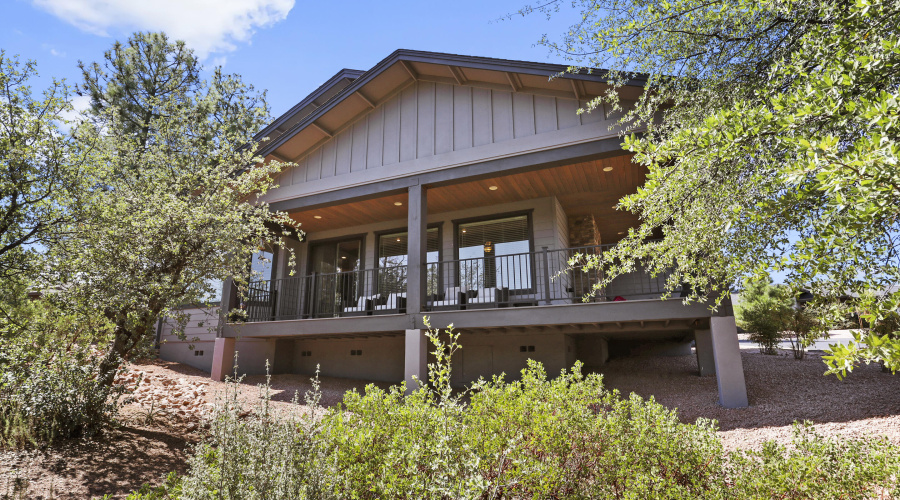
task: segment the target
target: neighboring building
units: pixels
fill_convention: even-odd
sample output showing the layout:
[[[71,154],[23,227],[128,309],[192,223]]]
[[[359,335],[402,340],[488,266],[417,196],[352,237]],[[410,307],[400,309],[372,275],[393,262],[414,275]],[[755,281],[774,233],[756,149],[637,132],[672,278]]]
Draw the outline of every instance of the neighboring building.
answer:
[[[288,211],[306,233],[304,241],[290,241],[299,265],[291,277],[283,248],[272,252],[272,264],[241,305],[227,282],[223,294],[230,308],[244,306],[249,321],[220,325],[219,332],[192,326],[196,356],[164,330],[161,356],[208,369],[216,379],[229,372],[236,348],[241,372],[260,373],[269,359],[274,373],[313,373],[318,364],[323,375],[397,382],[423,376],[428,358],[423,319],[427,315],[434,328],[453,324],[461,333],[462,352],[454,358],[453,381],[460,385],[501,371],[515,377],[531,357],[543,363],[551,375],[581,359],[590,368],[604,364],[611,353],[647,349],[659,352],[690,352],[690,342],[696,339],[701,374],[718,374],[721,404],[730,407],[747,406],[746,393],[732,312],[712,317],[706,304],[683,305],[679,298],[659,300],[665,278],[639,272],[620,277],[587,304],[581,298],[599,278],[594,272],[562,272],[571,254],[602,252],[638,221],[632,214],[614,210],[617,200],[643,184],[645,173],[622,148],[614,115],[603,109],[579,115],[577,109],[607,88],[600,73],[548,78],[566,68],[556,65],[399,50],[367,72],[343,70],[260,133],[265,157],[298,164],[278,177],[279,185],[264,196],[274,209]],[[635,80],[620,91],[624,105],[633,104],[643,90],[644,81]],[[197,309],[198,323],[207,321]]]

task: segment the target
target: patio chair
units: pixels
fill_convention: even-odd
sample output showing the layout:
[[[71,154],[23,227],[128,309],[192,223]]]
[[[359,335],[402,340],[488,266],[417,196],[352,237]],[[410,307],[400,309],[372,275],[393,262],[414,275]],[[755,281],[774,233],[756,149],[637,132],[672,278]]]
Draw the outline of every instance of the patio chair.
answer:
[[[379,301],[375,302],[374,309],[374,314],[380,314],[401,313],[406,311],[406,293],[390,293],[385,297],[381,297]]]
[[[368,296],[361,296],[358,300],[355,306],[344,307],[342,316],[348,317],[355,316],[363,316],[371,314],[373,310],[373,303],[381,296],[378,294]]]
[[[498,289],[494,287],[488,288],[480,288],[475,291],[475,296],[467,299],[466,304],[466,309],[489,308],[493,308],[498,307]]]
[[[441,300],[434,300],[431,305],[431,311],[448,310],[458,310],[463,308],[466,303],[466,294],[461,289],[461,287],[448,287]]]

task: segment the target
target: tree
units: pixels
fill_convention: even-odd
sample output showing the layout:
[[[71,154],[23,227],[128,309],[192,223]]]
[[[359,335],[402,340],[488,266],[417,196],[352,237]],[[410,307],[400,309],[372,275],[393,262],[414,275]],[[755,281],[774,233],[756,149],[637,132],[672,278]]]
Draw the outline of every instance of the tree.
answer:
[[[593,265],[606,268],[605,283],[642,262],[656,275],[668,272],[667,291],[689,283],[693,300],[719,301],[744,277],[763,282],[774,270],[784,273],[792,294],[805,287],[813,292],[824,324],[837,318],[839,297],[873,295],[865,310],[873,324],[900,306],[900,294],[893,285],[900,282],[900,170],[897,166],[900,119],[897,90],[900,79],[900,40],[897,27],[900,5],[896,0],[822,1],[790,0],[650,0],[579,0],[580,19],[558,43],[545,38],[542,43],[570,59],[573,72],[588,66],[620,68],[607,72],[611,91],[591,102],[585,112],[601,106],[625,109],[621,121],[630,133],[623,144],[649,172],[645,186],[621,200],[620,207],[640,215],[642,223]],[[864,346],[835,352],[827,360],[831,373],[844,372],[866,357],[881,359],[895,372],[900,366],[900,340],[883,339],[893,347],[872,352]],[[639,74],[647,77],[647,90],[632,107],[619,100],[615,90]],[[553,16],[562,9],[556,0],[542,6],[522,9],[523,14],[538,11]],[[860,339],[869,346],[877,340],[872,335]],[[851,299],[850,307],[860,308],[860,299]],[[651,235],[662,235],[662,241],[647,241]]]
[[[28,81],[37,76],[36,64],[31,61],[21,64],[17,58],[7,58],[4,51],[0,50],[0,280],[12,285],[12,280],[24,279],[34,272],[39,254],[37,248],[51,244],[63,223],[71,220],[72,212],[66,208],[74,203],[82,167],[81,156],[59,125],[65,121],[62,115],[71,110],[69,88],[62,82],[56,80],[37,98],[33,96]]]
[[[746,283],[746,288],[740,293],[740,302],[734,306],[737,321],[739,326],[750,333],[750,340],[759,344],[761,353],[773,355],[777,353],[777,347],[783,337],[783,332],[790,316],[793,314],[792,301],[783,289],[772,285],[771,282],[753,281]]]
[[[104,64],[81,65],[85,80],[78,90],[92,99],[87,119],[77,130],[78,139],[98,144],[91,157],[94,166],[85,203],[79,214],[84,222],[67,228],[71,234],[53,253],[56,272],[68,284],[59,297],[70,305],[104,315],[112,326],[113,339],[101,369],[110,382],[120,360],[152,337],[157,320],[163,316],[181,318],[176,308],[184,303],[205,304],[218,292],[211,283],[231,277],[244,286],[249,279],[249,259],[267,244],[276,243],[293,224],[286,214],[271,211],[258,197],[273,186],[273,179],[283,165],[258,159],[253,134],[269,117],[263,94],[216,67],[208,81],[202,80],[200,63],[182,42],[172,42],[163,34],[137,33],[124,44],[117,43],[105,55]],[[273,221],[285,230],[274,233],[268,229]]]

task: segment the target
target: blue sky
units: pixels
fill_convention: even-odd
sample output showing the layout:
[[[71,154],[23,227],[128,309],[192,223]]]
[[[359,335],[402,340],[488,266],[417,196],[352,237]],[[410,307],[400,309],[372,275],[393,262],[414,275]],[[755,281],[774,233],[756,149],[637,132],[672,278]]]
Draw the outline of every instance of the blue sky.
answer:
[[[542,14],[496,22],[498,18],[519,9],[527,0],[431,2],[411,1],[361,2],[270,0],[6,0],[0,25],[0,46],[7,54],[37,61],[42,80],[52,77],[65,78],[72,84],[81,82],[77,61],[98,61],[115,40],[124,40],[135,30],[163,31],[188,41],[208,67],[221,62],[227,72],[237,73],[259,89],[267,89],[273,117],[285,111],[342,68],[366,70],[398,48],[547,62],[562,62],[558,56],[551,56],[546,48],[533,46],[545,32],[553,38],[563,33],[575,14],[568,10],[548,21]],[[34,85],[36,91],[46,83],[38,80]]]

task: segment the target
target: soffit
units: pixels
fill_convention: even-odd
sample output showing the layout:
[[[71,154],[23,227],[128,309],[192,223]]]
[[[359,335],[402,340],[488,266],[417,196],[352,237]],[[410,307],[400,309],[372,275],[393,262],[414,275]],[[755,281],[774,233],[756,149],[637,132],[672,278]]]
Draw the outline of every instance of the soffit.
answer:
[[[622,196],[635,192],[645,179],[645,168],[631,162],[631,154],[612,157],[444,186],[433,187],[428,190],[428,214],[434,214],[475,207],[481,207],[551,196],[557,197],[567,216],[594,215],[600,229],[602,241],[607,244],[622,237],[618,234],[637,224],[638,219],[635,215],[612,208]],[[405,220],[407,216],[407,194],[401,193],[372,199],[290,213],[293,219],[301,223],[301,229],[308,233],[395,220]],[[491,190],[490,186],[497,186],[497,190]]]

